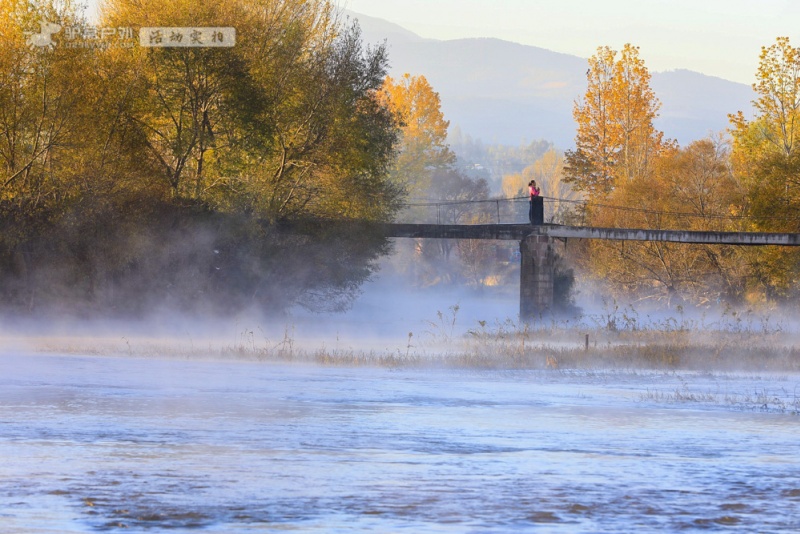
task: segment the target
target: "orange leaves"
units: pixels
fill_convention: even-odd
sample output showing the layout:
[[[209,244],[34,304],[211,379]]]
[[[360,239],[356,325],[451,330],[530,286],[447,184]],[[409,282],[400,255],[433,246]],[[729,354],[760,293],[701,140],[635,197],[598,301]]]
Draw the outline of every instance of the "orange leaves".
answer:
[[[800,206],[800,199],[796,193],[800,164],[800,153],[798,149],[800,138],[800,48],[792,47],[787,37],[778,37],[773,45],[762,47],[759,64],[753,89],[758,96],[753,102],[757,115],[749,122],[741,112],[730,116],[734,146],[732,161],[737,174],[748,189],[751,206],[751,215],[761,229],[777,231],[793,231],[797,228],[796,215]]]
[[[575,104],[573,114],[577,124],[576,150],[567,153],[567,179],[578,189],[586,192],[593,196],[605,196],[613,190],[617,182],[624,179],[630,180],[647,174],[654,158],[664,149],[663,133],[654,129],[653,122],[658,115],[660,103],[649,85],[650,75],[638,53],[638,48],[627,43],[621,52],[617,52],[606,46],[598,48],[597,54],[590,59],[587,74],[587,90],[583,99]]]
[[[395,178],[407,186],[412,193],[420,193],[430,187],[431,174],[433,170],[446,168],[456,160],[446,142],[449,121],[445,120],[441,108],[439,94],[435,92],[424,76],[412,76],[406,73],[400,80],[396,81],[390,77],[386,77],[380,97],[398,118],[402,127],[402,140],[394,171]]]
[[[761,119],[764,119],[762,133],[767,141],[776,149],[788,156],[794,152],[800,135],[800,48],[793,48],[787,37],[779,37],[773,45],[762,48],[758,70],[753,88],[759,96],[753,103]],[[742,120],[737,125],[741,131]]]
[[[385,79],[383,87],[385,98],[390,108],[401,120],[404,139],[408,146],[418,144],[422,148],[428,150],[430,156],[447,164],[453,160],[446,145],[447,129],[450,121],[445,120],[440,108],[441,104],[439,94],[435,92],[424,76],[411,76],[407,73],[397,82],[389,76]]]

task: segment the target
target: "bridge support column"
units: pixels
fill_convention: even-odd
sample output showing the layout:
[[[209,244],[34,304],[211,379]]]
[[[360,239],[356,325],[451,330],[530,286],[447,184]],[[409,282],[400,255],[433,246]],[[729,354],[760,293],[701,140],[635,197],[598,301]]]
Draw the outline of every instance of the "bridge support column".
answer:
[[[531,235],[520,242],[521,259],[520,280],[520,321],[530,321],[546,311],[551,309],[553,305],[554,272],[555,256],[553,239],[545,235]]]

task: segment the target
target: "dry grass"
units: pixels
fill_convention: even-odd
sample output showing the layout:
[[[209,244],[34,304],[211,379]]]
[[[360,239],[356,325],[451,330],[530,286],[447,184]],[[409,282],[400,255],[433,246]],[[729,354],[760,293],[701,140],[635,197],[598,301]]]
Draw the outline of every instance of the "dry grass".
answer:
[[[140,337],[67,337],[5,338],[2,345],[32,352],[139,357],[231,359],[255,361],[319,363],[325,365],[401,367],[448,367],[494,369],[625,369],[800,372],[800,349],[793,344],[793,337],[781,331],[763,332],[716,330],[666,330],[642,329],[631,331],[610,331],[606,329],[551,328],[539,329],[507,323],[490,328],[484,325],[463,335],[429,335],[418,341],[411,332],[407,340],[397,343],[386,342],[384,350],[360,348],[357,341],[349,346],[337,338],[333,343],[324,341],[315,346],[296,338],[290,326],[276,340],[257,335],[251,329],[240,332],[234,341],[172,339]]]
[[[601,313],[568,320],[539,320],[532,323],[478,321],[474,328],[464,329],[458,323],[458,305],[427,322],[423,332],[409,332],[406,339],[382,339],[378,345],[363,338],[344,340],[338,338],[309,340],[296,335],[294,326],[288,325],[268,335],[260,328],[237,327],[229,338],[193,339],[186,334],[181,337],[152,337],[127,335],[39,337],[0,337],[0,347],[36,352],[137,357],[233,359],[255,361],[316,363],[326,365],[398,367],[439,367],[501,369],[597,370],[601,369],[793,372],[800,371],[800,349],[794,329],[768,315],[728,310],[712,319],[705,317],[689,318],[681,312],[676,317],[643,315],[631,307],[620,309],[615,304]]]
[[[409,331],[405,339],[381,340],[379,349],[364,340],[320,339],[312,341],[296,335],[294,327],[287,326],[270,336],[258,329],[240,329],[228,339],[203,339],[108,335],[100,337],[82,335],[51,337],[0,337],[0,352],[15,354],[35,353],[226,361],[241,361],[354,367],[537,370],[552,376],[590,376],[655,374],[665,377],[664,384],[640,391],[638,400],[646,403],[669,404],[692,404],[713,407],[723,406],[740,410],[800,414],[800,392],[785,379],[800,371],[800,348],[795,343],[798,338],[790,329],[779,323],[727,324],[684,324],[674,321],[620,328],[618,323],[589,325],[560,323],[521,324],[507,321],[490,326],[484,322],[465,332],[456,328],[457,306],[447,314],[440,314],[418,336]],[[682,377],[724,376],[728,373],[741,376],[767,377],[762,384],[735,393],[714,385],[725,381],[686,380]]]

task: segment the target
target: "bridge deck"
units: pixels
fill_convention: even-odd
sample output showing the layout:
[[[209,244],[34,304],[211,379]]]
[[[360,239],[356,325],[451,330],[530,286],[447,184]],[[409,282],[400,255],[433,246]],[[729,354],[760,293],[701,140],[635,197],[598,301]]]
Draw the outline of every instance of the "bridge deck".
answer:
[[[723,232],[714,232],[671,230],[624,229],[551,225],[533,226],[529,224],[500,224],[454,225],[393,223],[382,225],[382,232],[388,237],[429,238],[512,240],[519,241],[531,235],[544,235],[555,238],[590,239],[673,242],[680,243],[739,245],[750,246],[778,245],[783,246],[800,246],[800,233]]]

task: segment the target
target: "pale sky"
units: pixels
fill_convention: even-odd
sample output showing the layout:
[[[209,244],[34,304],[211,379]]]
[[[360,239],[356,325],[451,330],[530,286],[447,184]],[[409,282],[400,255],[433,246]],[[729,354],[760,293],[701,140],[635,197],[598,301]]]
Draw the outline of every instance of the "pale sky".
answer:
[[[795,47],[800,47],[800,0],[333,0],[341,7],[366,15],[381,18],[400,25],[423,37],[446,40],[468,37],[493,37],[587,58],[594,54],[598,46],[608,45],[617,50],[629,42],[640,47],[640,56],[650,70],[656,72],[683,68],[747,84],[753,83],[761,47],[771,45],[778,36],[788,36]],[[98,0],[88,0],[89,12],[93,13]]]
[[[493,37],[587,58],[594,54],[598,46],[607,45],[617,50],[629,42],[640,47],[640,55],[651,72],[683,68],[747,84],[753,84],[761,47],[771,45],[778,36],[788,36],[793,46],[800,47],[800,0],[337,0],[340,6],[365,15],[386,19],[427,38],[450,39],[469,37]]]

